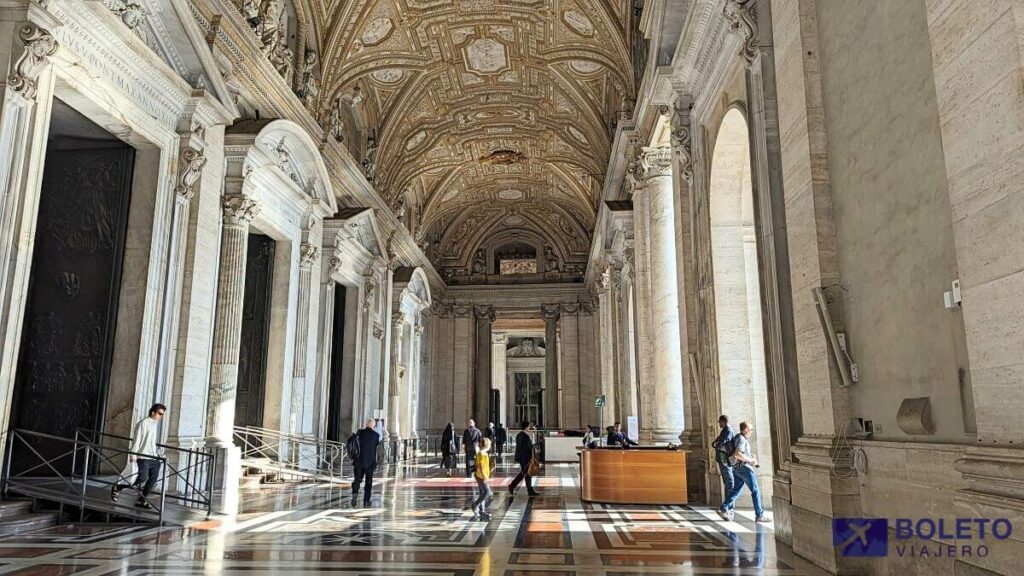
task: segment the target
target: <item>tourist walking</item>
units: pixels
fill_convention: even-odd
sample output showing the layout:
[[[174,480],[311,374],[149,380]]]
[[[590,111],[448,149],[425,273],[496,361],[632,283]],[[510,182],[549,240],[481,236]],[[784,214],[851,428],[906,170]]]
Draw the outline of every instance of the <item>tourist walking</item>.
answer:
[[[515,444],[516,442],[514,457],[515,461],[520,467],[520,471],[509,486],[509,492],[514,495],[519,484],[525,479],[529,496],[539,496],[532,484],[532,477],[530,473],[531,463],[534,457],[533,443],[528,432],[530,428],[530,421],[523,421],[521,431],[516,435]]]
[[[476,427],[474,419],[470,419],[467,423],[467,427],[462,436],[463,449],[466,457],[466,477],[471,477],[475,463],[475,457],[482,438],[482,432]]]
[[[441,440],[441,452],[442,456],[441,467],[446,471],[446,475],[450,477],[453,471],[457,466],[457,447],[453,422],[449,422],[442,433]]]
[[[719,417],[718,422],[720,429],[720,433],[712,444],[715,454],[715,460],[721,474],[723,486],[723,501],[728,498],[732,492],[735,482],[732,463],[731,465],[730,460],[734,451],[734,443],[735,433],[729,425],[727,416],[723,414]]]
[[[373,478],[377,463],[377,452],[381,437],[375,429],[376,422],[372,419],[368,419],[364,428],[355,433],[355,443],[358,447],[358,454],[350,454],[354,467],[354,480],[352,484],[352,506],[356,506],[361,485],[365,481],[363,501],[364,506],[370,506],[373,484]]]
[[[166,412],[166,406],[157,402],[149,409],[148,416],[137,422],[134,428],[129,450],[129,463],[136,463],[137,471],[134,481],[129,484],[115,483],[111,490],[111,501],[117,502],[120,491],[130,487],[138,491],[137,506],[147,509],[153,509],[147,498],[159,477],[162,463],[158,440],[159,433],[158,424]]]
[[[492,491],[489,482],[493,470],[493,466],[489,457],[491,442],[490,438],[482,438],[479,449],[475,457],[475,470],[474,475],[478,488],[478,495],[473,505],[474,519],[480,519],[489,520],[492,516],[486,511],[488,501],[492,495]]]
[[[772,521],[764,513],[761,497],[756,475],[756,469],[759,465],[757,459],[753,454],[749,438],[753,430],[752,426],[745,422],[741,422],[738,435],[734,438],[733,471],[735,480],[733,488],[727,499],[718,510],[718,514],[725,520],[734,520],[734,506],[745,484],[750,490],[755,512],[755,522],[766,523]]]

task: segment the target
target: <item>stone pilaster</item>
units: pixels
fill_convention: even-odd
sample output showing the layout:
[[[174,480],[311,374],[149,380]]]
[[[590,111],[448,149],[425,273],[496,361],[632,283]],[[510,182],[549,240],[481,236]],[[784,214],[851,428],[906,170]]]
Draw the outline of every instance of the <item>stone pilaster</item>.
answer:
[[[0,406],[11,406],[31,264],[53,95],[53,75],[50,59],[59,49],[56,40],[45,30],[27,22],[28,10],[35,5],[25,2],[23,8],[7,7],[0,12],[0,69],[11,71],[6,83],[0,83],[2,106],[0,114],[0,164],[7,170],[0,182]],[[0,415],[0,423],[6,431],[9,414],[5,408]]]
[[[648,239],[647,254],[650,261],[650,314],[654,336],[648,342],[652,369],[650,382],[642,382],[641,391],[647,391],[647,396],[643,399],[645,415],[650,415],[650,420],[640,424],[655,442],[678,442],[685,423],[679,310],[672,174],[672,155],[670,147],[658,148],[645,148],[641,160],[645,173],[645,185],[642,193],[647,196],[647,210],[646,218]]]
[[[492,325],[495,319],[495,309],[491,306],[476,306],[474,310],[476,321],[476,359],[474,375],[474,391],[473,416],[480,428],[486,426],[490,416],[491,364]]]
[[[312,283],[312,268],[320,256],[320,248],[304,243],[300,248],[298,274],[298,293],[296,315],[296,324],[290,409],[290,428],[293,435],[302,435],[307,381],[308,346]]]
[[[410,348],[409,365],[407,381],[408,400],[407,437],[412,438],[418,438],[419,423],[418,419],[422,372],[423,368],[422,357],[423,335],[426,328],[422,320],[413,325],[412,344]]]
[[[405,319],[405,315],[399,311],[392,316],[391,333],[390,382],[388,387],[387,404],[387,424],[392,440],[401,438],[400,405],[400,393],[404,374],[400,374],[401,364],[401,354],[403,347]]]
[[[536,425],[555,430],[559,425],[559,375],[558,359],[559,355],[558,344],[558,323],[561,307],[557,304],[544,304],[541,308],[541,313],[545,323],[545,387],[543,395],[543,422]]]
[[[491,388],[499,390],[500,394],[499,421],[509,425],[508,416],[507,353],[508,334],[504,333],[496,333],[492,335],[492,365]]]
[[[561,334],[560,351],[561,368],[560,391],[560,426],[566,428],[575,428],[581,426],[580,386],[581,388],[580,337],[580,305],[576,303],[561,304],[560,329]]]
[[[613,282],[614,265],[608,265],[602,272],[598,280],[599,346],[600,370],[600,384],[599,393],[606,397],[606,405],[603,411],[603,421],[614,421],[619,417],[616,413],[617,402],[615,392],[616,384],[617,360],[621,352],[618,348],[617,333],[615,319],[615,309],[616,305]]]

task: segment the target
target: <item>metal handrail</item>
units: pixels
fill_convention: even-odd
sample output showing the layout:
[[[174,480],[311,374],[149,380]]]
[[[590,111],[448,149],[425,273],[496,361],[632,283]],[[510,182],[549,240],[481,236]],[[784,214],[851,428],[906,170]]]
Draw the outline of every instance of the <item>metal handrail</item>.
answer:
[[[313,439],[264,428],[248,426],[234,428],[234,442],[241,447],[243,460],[266,460],[265,466],[282,474],[300,477],[325,478],[332,483],[341,481],[346,453],[344,444],[324,439]]]
[[[90,486],[110,486],[129,482],[119,471],[123,468],[115,460],[126,461],[130,456],[155,459],[161,462],[160,494],[159,505],[155,507],[159,524],[163,524],[168,499],[182,501],[187,506],[205,508],[208,517],[212,511],[212,480],[215,467],[215,455],[204,452],[160,445],[166,450],[191,454],[186,468],[169,465],[167,457],[141,454],[103,444],[103,438],[131,439],[92,431],[78,430],[74,439],[21,429],[8,429],[7,434],[7,451],[2,473],[2,492],[6,496],[11,488],[19,488],[31,496],[34,488],[38,493],[41,473],[61,486],[60,493],[77,502],[80,512],[80,521],[84,519],[86,507],[110,512],[110,500],[89,494]],[[33,466],[12,474],[12,461],[15,448],[24,446],[37,461]],[[42,440],[62,445],[57,454],[47,457],[32,444]],[[188,493],[167,492],[168,479],[176,477],[185,482]],[[205,486],[197,486],[195,479],[201,467]],[[104,465],[112,467],[113,473],[99,473]],[[70,459],[70,470],[61,471],[65,465],[61,462]],[[64,500],[55,496],[56,500],[63,506]]]
[[[162,500],[169,499],[180,502],[187,507],[205,509],[208,517],[212,512],[214,475],[216,468],[216,453],[200,449],[191,449],[159,443],[157,447],[162,453],[157,459],[162,460],[161,474]],[[82,439],[96,446],[101,450],[112,450],[121,455],[150,458],[155,456],[132,453],[128,450],[115,448],[103,442],[107,440],[130,442],[132,438],[93,430],[79,428],[76,432],[76,439]],[[177,490],[167,491],[168,481],[177,486]],[[112,461],[112,457],[106,457],[104,461]]]

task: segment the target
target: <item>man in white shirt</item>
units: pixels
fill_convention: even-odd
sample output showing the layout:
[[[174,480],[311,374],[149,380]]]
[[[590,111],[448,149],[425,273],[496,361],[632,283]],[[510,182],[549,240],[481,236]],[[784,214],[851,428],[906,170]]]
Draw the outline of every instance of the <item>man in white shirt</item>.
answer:
[[[136,505],[147,509],[153,508],[146,499],[159,477],[162,462],[159,458],[158,437],[159,433],[158,425],[167,410],[165,405],[157,403],[150,408],[147,418],[140,420],[135,426],[131,443],[129,447],[129,461],[136,462],[138,469],[135,481],[130,484],[116,484],[112,487],[111,494],[112,501],[117,502],[120,490],[131,487],[140,493]]]

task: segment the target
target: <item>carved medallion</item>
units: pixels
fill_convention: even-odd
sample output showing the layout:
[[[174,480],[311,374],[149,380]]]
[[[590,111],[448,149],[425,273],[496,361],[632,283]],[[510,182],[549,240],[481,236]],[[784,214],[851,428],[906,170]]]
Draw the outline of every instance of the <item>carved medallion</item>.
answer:
[[[368,23],[360,38],[364,46],[374,46],[386,40],[392,33],[394,29],[394,25],[391,19],[384,17],[374,19]]]
[[[512,201],[513,200],[519,200],[523,198],[524,194],[521,190],[511,189],[503,190],[498,192],[499,199]]]
[[[562,20],[568,27],[579,35],[588,37],[594,35],[594,28],[592,22],[582,13],[574,9],[564,10],[562,16]]]
[[[425,131],[421,130],[414,134],[410,137],[406,144],[406,150],[411,150],[415,148],[421,144],[425,139],[427,135]]]
[[[496,40],[489,38],[481,38],[471,42],[465,49],[467,67],[470,71],[480,74],[493,74],[507,67],[508,60],[505,46]]]
[[[386,84],[393,84],[402,80],[405,72],[400,69],[382,69],[374,71],[371,75],[374,80]]]
[[[570,63],[570,67],[576,72],[581,74],[588,75],[599,71],[604,68],[601,64],[587,60],[575,60]]]

